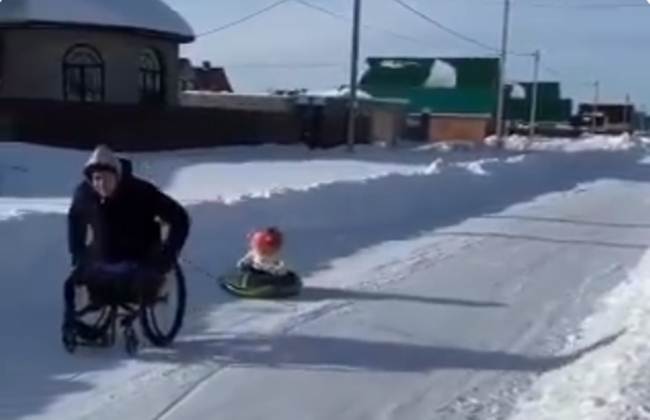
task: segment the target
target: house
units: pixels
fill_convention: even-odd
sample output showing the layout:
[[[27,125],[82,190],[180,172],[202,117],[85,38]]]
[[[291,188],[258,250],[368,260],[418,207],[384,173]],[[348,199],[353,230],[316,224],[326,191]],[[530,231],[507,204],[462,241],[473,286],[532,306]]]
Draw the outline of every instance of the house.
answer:
[[[305,107],[286,97],[281,109],[271,110],[265,108],[279,103],[257,98],[236,98],[232,93],[215,93],[232,90],[223,70],[206,63],[197,68],[179,58],[179,45],[194,41],[195,36],[189,24],[162,0],[0,0],[0,141],[40,143],[50,146],[89,149],[101,142],[121,151],[165,150],[247,144],[313,142],[315,133],[319,135],[317,147],[336,145],[345,141],[345,107],[325,106],[322,120],[305,116]],[[224,106],[213,106],[216,99],[205,94],[230,95],[216,100]],[[183,92],[183,88],[200,89]],[[379,131],[386,134],[385,125]]]
[[[349,105],[348,92],[346,88],[328,91],[313,91],[303,90],[287,91],[277,90],[268,94],[241,94],[200,91],[181,92],[181,104],[187,107],[257,113],[265,120],[274,121],[270,126],[275,127],[267,130],[268,135],[277,128],[282,128],[283,133],[293,133],[285,136],[285,141],[303,143],[312,148],[326,148],[340,145],[346,141]],[[391,145],[403,138],[407,101],[373,98],[359,91],[359,110],[357,122],[357,134],[356,138],[359,143],[376,143]]]
[[[177,98],[179,44],[193,41],[195,37],[192,29],[184,19],[161,0],[14,0],[2,0],[0,4],[1,51],[0,62],[0,98],[48,100],[89,103],[134,104],[146,103],[163,104],[176,104]]]
[[[368,69],[362,76],[360,85],[363,90],[377,98],[393,98],[407,100],[410,117],[411,136],[431,141],[446,140],[467,140],[480,141],[489,133],[495,113],[498,99],[499,71],[499,59],[490,57],[452,57],[430,58],[408,57],[372,57],[367,60]]]
[[[634,116],[636,112],[634,105],[621,103],[601,103],[597,104],[589,103],[581,103],[578,108],[578,112],[575,119],[575,124],[584,127],[591,127],[593,118],[596,118],[596,129],[600,131],[607,132],[618,133],[626,131],[631,131],[634,127]]]
[[[560,83],[556,81],[541,81],[537,83],[537,95],[536,122],[557,123],[567,123],[571,120],[573,105],[573,100],[562,98],[561,93]],[[505,113],[507,119],[516,122],[523,122],[528,124],[530,119],[534,82],[519,82],[507,86]]]
[[[190,60],[184,57],[180,61],[180,91],[196,91],[219,92],[233,92],[233,89],[229,81],[224,68],[220,67],[213,67],[210,61],[204,61],[201,67],[197,67],[193,66]]]

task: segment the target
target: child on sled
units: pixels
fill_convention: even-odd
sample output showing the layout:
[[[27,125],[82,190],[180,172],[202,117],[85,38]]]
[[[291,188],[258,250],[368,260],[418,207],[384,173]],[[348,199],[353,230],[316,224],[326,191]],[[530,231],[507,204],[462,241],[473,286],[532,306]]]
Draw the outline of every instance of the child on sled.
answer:
[[[281,257],[280,256],[284,238],[282,233],[276,227],[270,227],[255,232],[250,235],[249,250],[243,258],[239,260],[237,266],[241,272],[245,272],[259,274],[266,274],[274,276],[284,276],[290,273]]]
[[[277,228],[270,227],[255,232],[249,236],[249,249],[245,256],[239,260],[237,264],[238,272],[231,275],[224,276],[220,279],[222,287],[227,291],[237,296],[247,298],[277,298],[295,296],[299,294],[302,288],[302,282],[299,276],[287,267],[281,256],[281,252],[284,240],[283,235]]]

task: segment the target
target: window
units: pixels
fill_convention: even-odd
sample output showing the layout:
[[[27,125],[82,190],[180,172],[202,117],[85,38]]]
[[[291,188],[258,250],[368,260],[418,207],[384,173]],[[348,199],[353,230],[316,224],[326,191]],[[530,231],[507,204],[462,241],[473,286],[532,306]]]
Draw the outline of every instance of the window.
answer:
[[[65,101],[92,102],[100,102],[104,100],[104,63],[98,51],[91,46],[83,45],[79,45],[71,48],[65,55],[63,61],[64,97]]]
[[[154,50],[148,49],[140,54],[139,65],[139,71],[140,75],[139,80],[141,102],[146,103],[162,103],[164,99],[163,69],[158,55]]]

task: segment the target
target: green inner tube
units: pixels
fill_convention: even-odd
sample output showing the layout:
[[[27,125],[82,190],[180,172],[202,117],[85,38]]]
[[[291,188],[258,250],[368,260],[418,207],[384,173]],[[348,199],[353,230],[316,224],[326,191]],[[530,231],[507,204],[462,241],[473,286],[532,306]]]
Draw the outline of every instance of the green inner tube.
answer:
[[[220,285],[227,291],[237,296],[247,298],[274,298],[289,297],[298,295],[302,289],[302,281],[295,273],[291,272],[284,276],[274,276],[265,274],[253,273],[237,273],[224,276],[220,278]]]

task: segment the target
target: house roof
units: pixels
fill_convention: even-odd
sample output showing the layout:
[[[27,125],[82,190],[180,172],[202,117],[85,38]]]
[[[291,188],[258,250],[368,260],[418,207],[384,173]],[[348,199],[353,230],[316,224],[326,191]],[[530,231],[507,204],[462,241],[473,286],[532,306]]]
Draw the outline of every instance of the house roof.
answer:
[[[227,76],[224,68],[219,67],[217,68],[212,67],[210,68],[195,68],[194,70],[196,87],[203,90],[219,91],[228,92],[233,92],[233,89]]]
[[[140,31],[174,39],[180,42],[191,42],[195,37],[194,33],[188,22],[162,0],[1,0],[0,5],[0,27],[25,27],[78,26]]]
[[[430,58],[396,57],[372,57],[367,60],[368,68],[361,80],[361,85],[395,85],[428,88],[436,88],[437,86],[430,83],[434,79],[438,78],[449,72],[448,67],[455,71],[455,87],[462,88],[484,88],[497,87],[499,75],[499,58],[485,57],[448,57]],[[436,72],[439,67],[441,69],[440,73]]]
[[[560,82],[554,81],[539,81],[537,84],[537,91],[538,99],[543,100],[553,101],[557,101],[561,100],[561,93]],[[532,97],[532,93],[534,82],[519,82],[517,84],[522,86],[525,90],[527,97]]]
[[[367,59],[369,68],[361,78],[361,87],[375,97],[409,99],[409,112],[417,112],[479,114],[492,113],[496,107],[499,75],[499,62],[497,58],[479,57],[460,58],[456,57],[446,58],[375,57]]]

